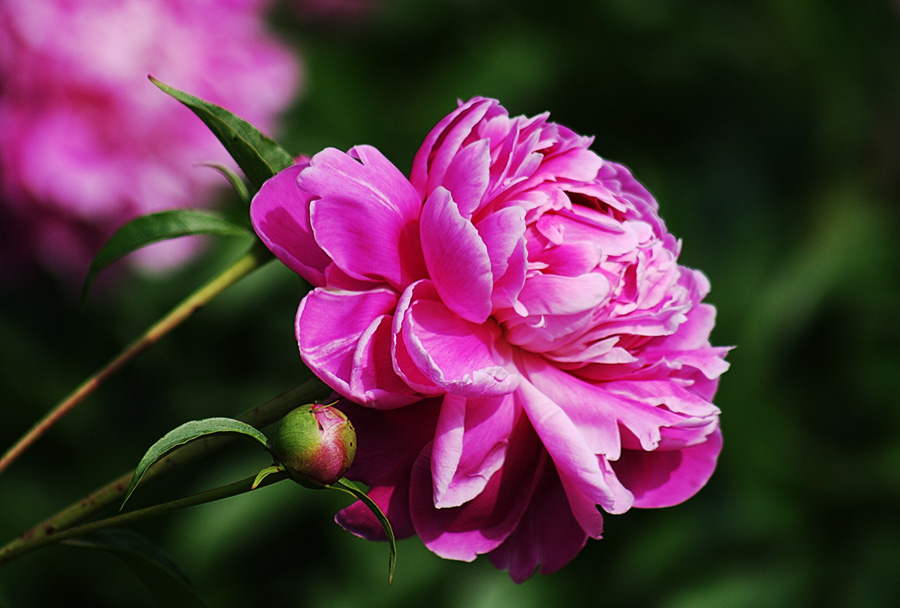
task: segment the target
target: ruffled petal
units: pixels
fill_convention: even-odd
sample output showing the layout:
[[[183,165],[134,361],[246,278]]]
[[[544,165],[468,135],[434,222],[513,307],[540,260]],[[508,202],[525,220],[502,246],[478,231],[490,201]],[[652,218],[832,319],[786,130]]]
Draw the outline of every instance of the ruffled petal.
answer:
[[[368,146],[358,146],[346,154],[331,147],[313,156],[309,167],[302,171],[299,178],[300,187],[315,198],[310,204],[310,221],[316,240],[324,251],[349,275],[358,279],[374,281],[384,280],[399,290],[415,280],[426,276],[419,241],[418,218],[422,202],[408,180],[377,150]]]
[[[459,207],[460,215],[469,220],[479,207],[488,185],[491,159],[488,140],[478,140],[461,148],[458,154],[454,156],[440,185],[451,193],[452,198]]]
[[[422,210],[420,223],[422,242],[422,251],[429,274],[437,291],[446,306],[464,319],[473,323],[482,323],[490,316],[493,285],[490,259],[487,248],[474,225],[460,215],[459,209],[447,190],[439,186],[428,198]]]
[[[316,375],[341,394],[361,403],[366,402],[368,397],[364,388],[358,382],[354,388],[351,384],[355,363],[366,362],[370,357],[357,358],[356,352],[363,334],[374,332],[383,322],[383,317],[392,313],[397,301],[397,293],[386,288],[363,292],[330,291],[317,287],[302,300],[297,312],[295,328],[302,359]],[[383,356],[388,358],[389,350]]]
[[[420,399],[424,396],[412,388],[397,375],[392,364],[391,350],[392,346],[392,334],[391,330],[393,317],[389,315],[383,315],[374,320],[361,335],[353,357],[350,380],[350,392],[362,403],[379,409],[392,408],[410,404]]]
[[[612,464],[617,476],[625,486],[629,488],[635,497],[634,507],[643,508],[667,507],[683,502],[698,492],[707,482],[713,473],[722,445],[721,431],[717,429],[702,443],[679,450],[655,451],[651,452],[631,450],[625,450],[619,460]]]
[[[448,170],[459,150],[475,128],[486,115],[504,112],[496,100],[476,97],[460,105],[456,110],[445,117],[429,132],[415,156],[410,176],[410,180],[422,198],[426,198],[436,187],[441,185]]]
[[[439,508],[456,507],[473,499],[482,492],[493,474],[503,465],[515,414],[514,402],[510,395],[496,398],[466,398],[448,394],[444,399],[436,430],[431,459],[431,471],[434,487],[434,505]]]
[[[423,450],[412,471],[410,490],[410,510],[416,532],[431,551],[445,558],[469,561],[496,548],[513,532],[527,508],[542,470],[542,450],[525,418],[521,416],[509,444],[505,465],[493,475],[486,486],[475,498],[458,507],[436,509],[433,503],[430,454],[428,449]]]
[[[428,380],[448,392],[467,397],[498,396],[511,392],[518,383],[518,375],[508,370],[499,349],[505,346],[500,339],[500,328],[493,322],[477,325],[460,318],[440,301],[431,281],[422,281],[408,288],[402,296],[396,312],[395,329],[398,333],[397,339],[402,341],[409,359]]]
[[[576,277],[539,274],[528,278],[518,298],[530,315],[571,315],[591,310],[599,306],[609,293],[610,287],[608,280],[600,273],[590,273]]]
[[[578,379],[551,365],[542,359],[535,357],[527,357],[522,368],[528,381],[543,395],[559,407],[577,428],[577,432],[586,444],[589,451],[595,455],[601,454],[613,459],[618,458],[621,450],[621,440],[616,412],[608,407],[605,391]]]
[[[325,285],[325,270],[331,262],[331,258],[316,243],[310,224],[309,215],[310,195],[300,189],[297,181],[299,173],[308,165],[308,161],[287,168],[265,182],[253,199],[250,208],[250,216],[254,229],[269,249],[286,265],[316,287]]]
[[[588,538],[569,508],[568,499],[560,480],[552,466],[544,466],[541,478],[528,507],[515,530],[502,544],[487,555],[497,568],[507,571],[515,583],[522,583],[532,575],[539,566],[541,574],[549,574],[557,571],[570,562],[583,548]]]
[[[602,518],[596,508],[598,504],[611,514],[623,513],[631,507],[634,497],[602,468],[601,461],[592,451],[580,430],[561,408],[523,378],[516,393],[544,446],[550,454],[567,494],[572,511],[582,528],[591,536],[598,535],[602,530]]]
[[[683,440],[692,443],[702,442],[716,426],[718,408],[671,382],[657,381],[643,381],[639,382],[613,381],[596,385],[573,376],[536,358],[528,358],[524,367],[528,380],[545,396],[559,406],[575,426],[591,452],[613,461],[620,458],[623,448],[654,450],[659,449],[665,427],[682,429]],[[625,429],[629,432],[623,436],[621,429]]]
[[[492,292],[492,303],[494,308],[509,307],[514,306],[519,294],[524,286],[527,264],[525,241],[525,211],[520,207],[510,207],[487,216],[476,224],[479,235],[486,247],[488,252],[493,283]]]

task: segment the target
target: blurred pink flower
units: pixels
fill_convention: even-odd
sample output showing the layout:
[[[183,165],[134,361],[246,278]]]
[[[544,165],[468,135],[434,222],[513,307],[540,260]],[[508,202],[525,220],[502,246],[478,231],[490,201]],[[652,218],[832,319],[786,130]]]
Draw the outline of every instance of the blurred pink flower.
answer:
[[[559,569],[577,555],[589,537],[601,538],[604,511],[617,515],[633,507],[669,507],[694,495],[712,475],[721,446],[718,411],[712,400],[728,349],[710,346],[715,310],[701,301],[710,289],[704,274],[677,264],[680,242],[667,232],[652,197],[622,165],[604,160],[588,149],[592,141],[548,120],[548,115],[511,118],[495,100],[476,98],[462,104],[433,129],[417,153],[409,180],[373,147],[359,146],[345,153],[330,148],[270,179],[253,201],[250,214],[259,235],[282,261],[315,287],[300,303],[295,326],[302,358],[317,375],[351,401],[342,405],[360,434],[357,458],[347,476],[365,482],[401,537],[417,534],[429,549],[445,558],[471,560],[483,553],[519,583],[540,567],[544,574]],[[357,503],[338,514],[339,524],[366,538],[384,538],[377,521]]]
[[[0,216],[6,233],[0,252],[0,267],[36,260],[58,273],[82,279],[92,256],[118,226],[138,215],[169,208],[210,204],[211,185],[225,183],[216,172],[197,163],[212,162],[234,166],[223,149],[197,117],[149,83],[148,73],[171,85],[224,106],[266,131],[273,127],[276,114],[285,109],[299,90],[300,66],[292,51],[266,31],[263,15],[267,3],[261,0],[42,0],[38,2],[3,2],[0,7]],[[184,257],[191,244],[178,241],[148,249],[141,262],[150,267],[164,267]]]

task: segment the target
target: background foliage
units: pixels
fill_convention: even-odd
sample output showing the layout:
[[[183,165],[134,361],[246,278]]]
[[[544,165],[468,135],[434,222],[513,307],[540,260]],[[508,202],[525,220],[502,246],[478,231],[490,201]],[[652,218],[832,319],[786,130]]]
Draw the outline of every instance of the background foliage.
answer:
[[[726,442],[717,473],[699,496],[676,508],[607,517],[605,540],[592,542],[564,571],[517,586],[483,559],[471,564],[442,561],[413,540],[403,541],[394,586],[385,584],[386,547],[357,539],[330,522],[344,499],[284,484],[138,526],[177,560],[212,606],[351,606],[516,607],[594,604],[611,606],[708,607],[889,606],[900,599],[900,322],[900,209],[900,4],[883,0],[741,0],[609,0],[585,2],[381,0],[367,19],[351,24],[303,21],[284,6],[272,18],[277,29],[301,51],[308,69],[307,94],[285,119],[280,142],[291,151],[311,153],[326,146],[376,145],[405,172],[424,134],[461,99],[477,94],[496,97],[515,115],[550,111],[554,120],[596,138],[594,150],[628,165],[657,197],[670,230],[684,240],[682,262],[708,274],[719,314],[714,343],[736,345],[718,394]],[[299,383],[305,376],[292,334],[292,317],[305,285],[286,269],[274,263],[237,285],[102,388],[0,478],[0,534],[8,539],[134,465],[147,447],[168,430],[191,418],[235,415]],[[76,292],[42,275],[0,293],[0,445],[9,445],[49,407],[200,282],[233,260],[246,242],[233,237],[216,242],[200,260],[172,277],[150,278],[113,270],[82,312]],[[0,570],[0,606],[154,606],[138,579],[111,557],[72,547],[50,547],[26,556]],[[145,504],[241,478],[265,465],[259,452],[239,444],[214,464],[167,479],[132,500]],[[223,209],[241,205],[223,189]],[[148,82],[146,95],[163,95]]]

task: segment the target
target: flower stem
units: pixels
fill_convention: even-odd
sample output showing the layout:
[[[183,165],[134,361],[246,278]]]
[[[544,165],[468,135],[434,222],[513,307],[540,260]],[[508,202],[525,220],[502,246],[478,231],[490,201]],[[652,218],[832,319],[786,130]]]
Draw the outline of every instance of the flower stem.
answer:
[[[250,272],[272,258],[271,254],[258,242],[247,254],[185,299],[146,331],[98,371],[87,379],[53,408],[11,447],[0,459],[0,474],[48,430],[112,375],[231,285]]]
[[[58,536],[73,526],[124,497],[134,472],[130,471],[25,532],[0,549],[0,565],[24,553],[62,539]],[[243,414],[238,419],[257,428],[271,424],[299,405],[327,397],[332,390],[316,378],[311,378],[299,386]],[[151,481],[164,476],[186,464],[208,455],[234,441],[232,436],[223,435],[207,437],[188,444],[172,452],[148,470],[141,482],[142,488]]]
[[[31,542],[26,548],[0,555],[0,565],[27,551],[76,537],[83,536],[111,527],[129,525],[153,517],[166,514],[177,510],[223,499],[266,486],[287,478],[285,474],[274,473],[265,477],[256,488],[252,488],[256,475],[224,486],[172,501],[117,515],[104,519],[66,529]]]

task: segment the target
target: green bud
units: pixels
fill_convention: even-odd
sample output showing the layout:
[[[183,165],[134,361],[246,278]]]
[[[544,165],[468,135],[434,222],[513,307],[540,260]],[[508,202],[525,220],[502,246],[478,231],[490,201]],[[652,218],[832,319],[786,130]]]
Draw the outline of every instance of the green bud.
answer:
[[[341,478],[351,465],[356,454],[356,433],[354,427],[343,412],[329,405],[307,404],[293,410],[282,419],[272,438],[272,453],[276,461],[281,464],[292,479],[307,487],[319,487],[332,484]]]

